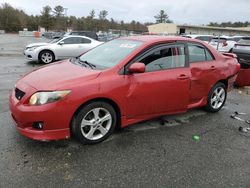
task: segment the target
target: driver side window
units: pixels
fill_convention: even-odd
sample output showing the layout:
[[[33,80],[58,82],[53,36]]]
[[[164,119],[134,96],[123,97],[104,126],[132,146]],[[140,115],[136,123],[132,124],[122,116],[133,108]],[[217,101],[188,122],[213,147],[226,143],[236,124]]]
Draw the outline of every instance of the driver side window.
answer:
[[[184,45],[177,45],[175,46],[159,48],[158,50],[154,50],[153,52],[150,52],[140,59],[139,62],[144,63],[146,66],[146,72],[158,71],[163,70],[181,67],[185,67],[185,60]]]

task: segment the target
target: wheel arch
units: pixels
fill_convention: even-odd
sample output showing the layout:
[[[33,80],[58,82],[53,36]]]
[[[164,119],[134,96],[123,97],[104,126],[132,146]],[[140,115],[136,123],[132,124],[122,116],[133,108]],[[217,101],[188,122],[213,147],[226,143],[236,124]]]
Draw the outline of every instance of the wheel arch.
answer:
[[[109,98],[101,97],[97,97],[99,98],[94,98],[87,101],[81,104],[75,111],[72,116],[70,123],[70,130],[72,127],[72,125],[76,115],[81,109],[82,108],[87,105],[93,102],[105,102],[111,105],[117,113],[116,112],[117,119],[117,123],[116,127],[118,130],[121,126],[121,111],[119,105],[113,100]],[[72,134],[72,129],[71,132]]]
[[[222,79],[218,81],[217,81],[214,85],[220,82],[221,83],[223,83],[226,87],[227,90],[228,88],[228,79]]]
[[[57,58],[55,52],[53,50],[47,48],[40,50],[40,52],[38,54],[38,61],[40,58],[40,56],[43,51],[48,51],[52,52],[53,56],[54,54],[54,59],[57,60]]]

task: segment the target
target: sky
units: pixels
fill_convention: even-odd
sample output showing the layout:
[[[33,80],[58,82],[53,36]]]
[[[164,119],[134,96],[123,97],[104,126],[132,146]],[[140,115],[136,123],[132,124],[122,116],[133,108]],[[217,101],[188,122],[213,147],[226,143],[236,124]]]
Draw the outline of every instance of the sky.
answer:
[[[67,14],[78,17],[87,16],[93,8],[96,12],[96,16],[102,10],[108,10],[108,19],[112,18],[117,21],[123,20],[127,22],[134,20],[142,22],[155,22],[154,16],[162,9],[169,15],[169,18],[178,24],[190,24],[197,25],[208,24],[209,22],[242,21],[250,21],[250,0],[178,0],[0,0],[0,4],[7,2],[12,6],[23,10],[28,14],[32,14],[36,15],[41,13],[42,7],[47,5],[54,7],[60,5],[68,9]]]

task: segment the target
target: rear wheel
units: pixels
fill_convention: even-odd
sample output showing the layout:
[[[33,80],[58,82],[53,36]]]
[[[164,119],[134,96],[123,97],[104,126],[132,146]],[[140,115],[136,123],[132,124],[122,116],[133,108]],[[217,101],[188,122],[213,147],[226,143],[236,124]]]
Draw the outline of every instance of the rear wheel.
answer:
[[[38,60],[39,58],[39,62],[44,63],[46,64],[51,63],[55,60],[55,56],[54,56],[53,52],[52,52],[48,50],[45,50],[39,53],[39,55]]]
[[[80,141],[85,144],[93,144],[98,143],[104,140],[110,136],[114,130],[117,120],[117,118],[116,113],[113,107],[109,104],[105,102],[93,102],[81,108],[80,110],[75,116],[74,120],[72,124],[72,132],[75,137]]]
[[[217,112],[222,108],[225,103],[227,95],[226,85],[220,82],[216,84],[215,84],[211,90],[210,91],[208,97],[207,103],[206,110],[210,112]]]

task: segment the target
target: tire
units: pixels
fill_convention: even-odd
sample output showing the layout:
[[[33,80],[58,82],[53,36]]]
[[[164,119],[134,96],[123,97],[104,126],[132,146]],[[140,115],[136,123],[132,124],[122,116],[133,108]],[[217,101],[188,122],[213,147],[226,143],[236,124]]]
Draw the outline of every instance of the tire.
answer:
[[[226,101],[227,96],[227,92],[225,84],[219,82],[213,86],[209,93],[207,101],[207,104],[205,108],[208,112],[218,112],[224,105]]]
[[[44,50],[40,52],[38,57],[39,61],[40,62],[46,64],[51,63],[56,60],[55,59],[54,53],[48,50]]]
[[[79,112],[75,115],[72,123],[71,128],[74,137],[75,137],[81,142],[84,144],[95,144],[103,141],[110,136],[113,132],[116,126],[117,120],[117,115],[113,107],[109,104],[105,102],[99,101],[95,102],[93,102],[86,105],[81,108]]]

